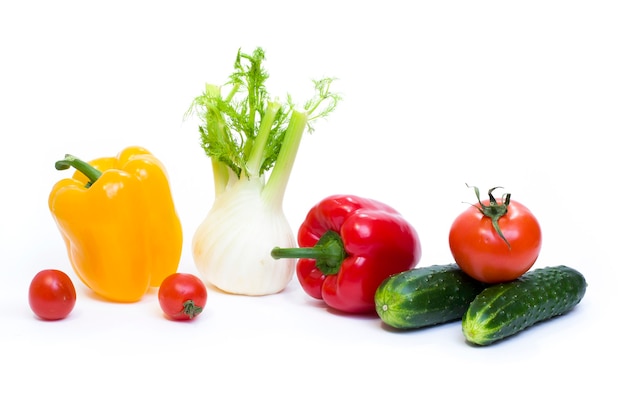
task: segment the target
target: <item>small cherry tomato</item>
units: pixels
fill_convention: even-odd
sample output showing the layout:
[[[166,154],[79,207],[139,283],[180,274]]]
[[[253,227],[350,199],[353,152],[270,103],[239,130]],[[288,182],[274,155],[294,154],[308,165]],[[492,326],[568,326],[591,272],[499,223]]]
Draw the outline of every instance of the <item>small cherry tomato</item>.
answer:
[[[166,316],[174,320],[191,320],[200,314],[203,310],[206,304],[207,298],[207,290],[205,284],[196,276],[192,274],[182,273],[174,273],[165,278],[159,288],[158,294],[158,298],[161,308]]]
[[[41,271],[35,275],[31,282],[29,289],[29,303],[32,310],[38,317],[44,320],[59,320],[68,316],[75,306],[76,298],[76,292],[73,283],[67,274],[62,271],[51,269]]]
[[[501,198],[494,198],[492,193],[498,186],[489,190],[489,200],[481,201],[478,189],[474,187],[478,202],[460,214],[452,223],[449,235],[449,244],[451,252],[458,266],[465,272],[476,280],[490,284],[515,280],[530,269],[538,257],[542,241],[541,229],[537,219],[526,206],[510,199],[510,194],[506,194]]]

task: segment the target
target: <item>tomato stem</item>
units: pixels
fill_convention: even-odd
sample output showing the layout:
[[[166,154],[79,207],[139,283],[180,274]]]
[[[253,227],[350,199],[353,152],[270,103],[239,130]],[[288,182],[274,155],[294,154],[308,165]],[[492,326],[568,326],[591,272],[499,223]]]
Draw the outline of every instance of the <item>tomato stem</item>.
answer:
[[[499,225],[498,220],[502,217],[507,214],[511,196],[509,193],[504,194],[501,200],[501,204],[498,203],[496,198],[493,195],[493,191],[501,187],[493,187],[488,190],[489,202],[488,206],[483,203],[480,198],[480,193],[477,187],[473,186],[478,202],[479,206],[476,206],[479,211],[485,216],[490,218],[494,229],[507,245],[510,250],[511,248],[510,244],[502,232]],[[471,186],[465,184],[469,187]]]
[[[194,300],[188,300],[183,303],[183,308],[182,312],[190,318],[188,319],[193,319],[194,317],[198,315],[202,312],[203,308],[197,305],[192,301]]]

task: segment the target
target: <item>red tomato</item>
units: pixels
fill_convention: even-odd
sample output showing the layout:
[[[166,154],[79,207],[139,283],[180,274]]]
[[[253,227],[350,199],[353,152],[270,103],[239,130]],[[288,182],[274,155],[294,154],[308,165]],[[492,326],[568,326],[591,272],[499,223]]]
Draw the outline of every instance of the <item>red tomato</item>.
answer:
[[[202,312],[206,304],[207,298],[207,290],[205,284],[196,276],[192,274],[180,273],[174,273],[166,278],[160,286],[158,293],[158,299],[163,312],[170,318],[174,320],[190,320],[194,318]]]
[[[74,308],[76,300],[76,293],[74,285],[68,275],[61,271],[52,269],[49,269],[38,272],[31,282],[29,289],[29,303],[32,310],[39,318],[46,320],[58,320],[67,317]]]
[[[510,193],[497,199],[492,196],[493,187],[489,192],[489,200],[480,201],[479,192],[475,189],[479,202],[463,212],[454,220],[449,233],[449,246],[455,261],[462,270],[475,279],[490,284],[515,280],[530,269],[538,257],[541,248],[542,238],[540,226],[536,218],[527,207],[518,202],[510,200]]]

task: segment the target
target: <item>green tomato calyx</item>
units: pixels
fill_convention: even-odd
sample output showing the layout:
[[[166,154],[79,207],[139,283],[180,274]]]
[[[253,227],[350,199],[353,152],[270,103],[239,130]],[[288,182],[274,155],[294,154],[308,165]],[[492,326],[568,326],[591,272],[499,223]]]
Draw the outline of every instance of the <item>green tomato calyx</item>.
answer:
[[[493,187],[488,190],[489,201],[489,205],[486,205],[481,201],[479,189],[472,185],[478,200],[478,205],[474,205],[483,215],[490,218],[493,226],[498,235],[500,236],[510,249],[511,248],[510,244],[502,232],[498,223],[499,219],[507,214],[511,197],[510,193],[505,193],[501,199],[501,203],[499,203],[493,195],[493,191],[503,187]]]

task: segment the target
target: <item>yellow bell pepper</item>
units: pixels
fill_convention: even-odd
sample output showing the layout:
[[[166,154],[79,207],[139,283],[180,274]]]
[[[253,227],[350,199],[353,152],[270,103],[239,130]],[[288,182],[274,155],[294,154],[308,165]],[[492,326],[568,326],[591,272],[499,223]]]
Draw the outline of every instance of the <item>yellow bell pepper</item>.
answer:
[[[151,287],[158,287],[165,278],[177,270],[182,252],[182,227],[175,208],[165,167],[158,159],[142,147],[127,147],[115,157],[103,157],[87,163],[70,155],[55,164],[60,171],[72,167],[77,170],[72,177],[60,180],[54,186],[49,196],[49,208],[64,240],[71,265],[82,282],[97,294],[107,300],[119,302],[138,302]]]

